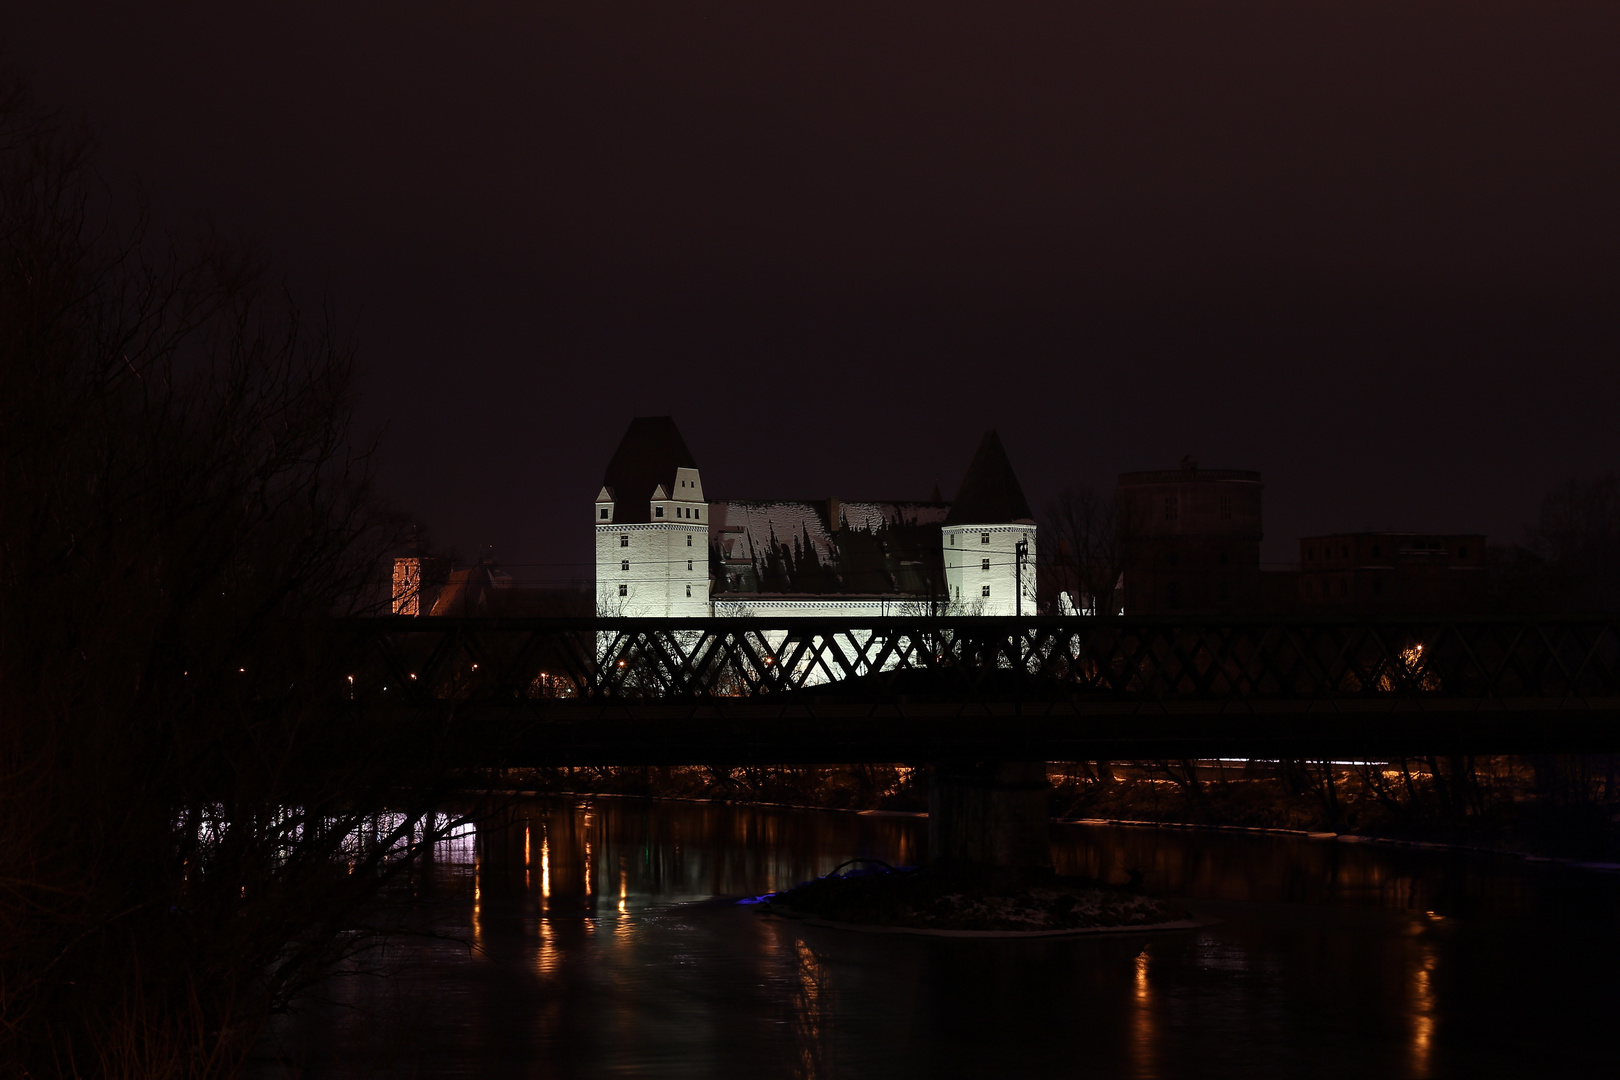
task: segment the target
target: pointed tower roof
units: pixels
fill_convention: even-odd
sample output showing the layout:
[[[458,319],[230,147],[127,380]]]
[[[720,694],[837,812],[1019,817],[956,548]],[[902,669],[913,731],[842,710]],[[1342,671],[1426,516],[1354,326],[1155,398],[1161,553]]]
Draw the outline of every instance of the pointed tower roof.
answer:
[[[650,523],[649,503],[660,486],[667,492],[675,490],[676,469],[681,468],[697,469],[697,464],[670,416],[634,417],[608,465],[603,482],[615,501],[614,524]]]
[[[945,525],[1002,523],[1033,520],[1032,513],[997,433],[993,428],[985,433],[945,521]]]

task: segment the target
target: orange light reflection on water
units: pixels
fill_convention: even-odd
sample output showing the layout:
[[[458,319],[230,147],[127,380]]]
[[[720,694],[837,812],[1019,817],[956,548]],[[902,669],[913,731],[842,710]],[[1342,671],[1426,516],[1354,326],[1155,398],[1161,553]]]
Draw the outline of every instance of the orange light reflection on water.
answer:
[[[1410,982],[1409,999],[1412,1026],[1411,1045],[1411,1074],[1416,1077],[1429,1077],[1432,1073],[1432,1051],[1435,1028],[1435,1006],[1433,980],[1436,958],[1432,943],[1422,942]]]
[[[473,903],[471,924],[473,951],[474,956],[482,955],[482,945],[483,931],[481,917],[481,860],[475,860],[473,871]]]
[[[1143,946],[1134,960],[1134,988],[1131,1027],[1131,1044],[1136,1062],[1135,1075],[1145,1077],[1157,1076],[1156,1048],[1157,1030],[1150,974],[1150,956],[1147,946]]]
[[[794,1015],[791,1028],[795,1046],[792,1059],[793,1075],[798,1080],[820,1080],[828,1075],[824,1017],[826,1011],[827,973],[813,950],[801,938],[794,941],[798,976]]]

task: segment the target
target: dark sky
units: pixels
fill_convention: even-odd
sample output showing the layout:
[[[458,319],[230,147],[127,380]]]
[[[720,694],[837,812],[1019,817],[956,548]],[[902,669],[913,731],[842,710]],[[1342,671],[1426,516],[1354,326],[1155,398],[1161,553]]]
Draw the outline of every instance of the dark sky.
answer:
[[[1129,469],[1171,467],[1190,452],[1205,466],[1262,469],[1266,482],[1266,561],[1292,560],[1299,535],[1349,528],[1479,531],[1514,540],[1549,486],[1620,466],[1620,3],[1599,2],[823,3],[580,2],[276,3],[8,5],[0,20],[4,59],[32,76],[41,98],[91,120],[109,173],[139,177],[162,224],[189,233],[204,219],[255,244],[354,326],[366,373],[363,423],[382,434],[383,485],[443,541],[554,577],[590,576],[591,497],[631,415],[673,413],[702,466],[710,497],[926,497],[936,480],[951,494],[985,427],[998,428],[1033,503]]]

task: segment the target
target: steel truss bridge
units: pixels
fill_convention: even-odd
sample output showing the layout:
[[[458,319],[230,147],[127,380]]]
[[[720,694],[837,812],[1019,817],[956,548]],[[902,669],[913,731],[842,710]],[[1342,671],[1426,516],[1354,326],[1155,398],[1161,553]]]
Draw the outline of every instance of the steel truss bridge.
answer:
[[[378,618],[344,623],[340,685],[352,703],[449,714],[473,751],[513,765],[708,764],[1227,757],[1380,759],[1428,754],[1620,752],[1620,618],[1510,619],[1112,618],[899,618],[552,619]]]

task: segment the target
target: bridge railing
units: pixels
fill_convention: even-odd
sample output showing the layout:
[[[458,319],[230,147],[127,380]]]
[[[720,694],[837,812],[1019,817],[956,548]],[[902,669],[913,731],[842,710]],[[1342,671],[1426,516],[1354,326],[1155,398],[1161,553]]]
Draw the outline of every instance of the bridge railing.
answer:
[[[1408,703],[1530,700],[1573,708],[1620,699],[1620,619],[1319,619],[1297,618],[1154,619],[1121,617],[792,619],[499,619],[394,617],[347,623],[341,689],[355,700],[498,702],[562,700],[715,700],[783,695],[960,700],[1088,700],[1144,703],[1369,700]]]

